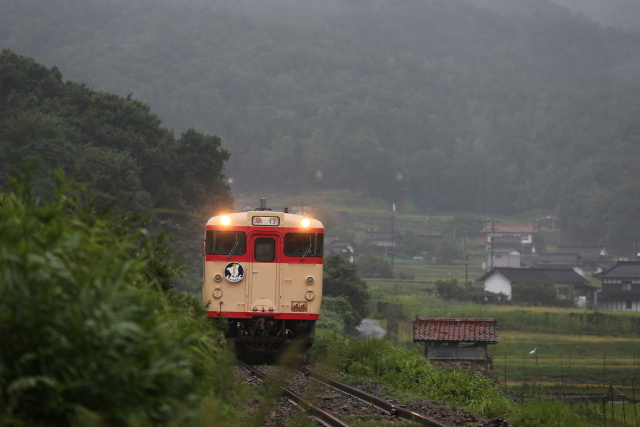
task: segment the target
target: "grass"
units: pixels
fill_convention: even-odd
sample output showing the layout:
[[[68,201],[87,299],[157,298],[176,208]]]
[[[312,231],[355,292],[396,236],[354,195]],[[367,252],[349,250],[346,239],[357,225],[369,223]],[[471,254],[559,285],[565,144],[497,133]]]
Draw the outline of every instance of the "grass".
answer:
[[[502,332],[499,344],[490,347],[490,354],[493,358],[494,372],[499,382],[518,392],[526,385],[542,385],[547,392],[607,393],[612,385],[629,396],[640,396],[640,338],[609,338],[601,336],[581,336],[562,334],[545,334],[533,333],[529,334],[518,332]],[[533,348],[537,348],[535,354],[528,354]]]
[[[450,405],[465,409],[486,418],[504,417],[516,426],[546,426],[569,427],[577,426],[594,427],[602,425],[606,415],[592,413],[600,407],[586,408],[544,398],[537,398],[519,402],[509,398],[502,387],[496,387],[494,380],[476,374],[453,370],[439,369],[422,356],[417,350],[394,345],[387,339],[374,339],[354,341],[336,340],[335,336],[327,335],[323,331],[319,335],[313,350],[314,358],[321,360],[325,357],[329,357],[338,369],[345,373],[342,380],[355,385],[365,379],[380,384],[385,387],[389,395],[400,401],[408,401],[422,399],[444,402]],[[620,421],[614,419],[605,411],[609,426],[622,425]],[[627,408],[627,420],[632,416],[632,412]]]
[[[416,350],[418,354],[424,354],[424,344],[413,343],[412,320],[416,317],[436,317],[497,318],[501,334],[499,343],[488,347],[494,369],[491,377],[501,391],[519,403],[518,409],[507,417],[514,425],[586,425],[569,420],[574,416],[573,409],[579,413],[587,413],[593,425],[638,425],[640,408],[628,403],[610,405],[610,393],[623,393],[632,398],[640,398],[640,317],[639,313],[605,312],[573,308],[527,307],[507,305],[479,305],[468,302],[447,301],[433,297],[425,283],[369,281],[373,297],[374,317],[378,318],[387,330],[389,340],[399,346]],[[548,398],[568,393],[582,396],[597,395],[601,398],[571,406],[572,410],[567,413],[566,404]],[[460,272],[460,266],[437,268],[432,272],[434,281]],[[546,418],[556,420],[556,424],[539,421]],[[535,347],[537,352],[529,354]]]

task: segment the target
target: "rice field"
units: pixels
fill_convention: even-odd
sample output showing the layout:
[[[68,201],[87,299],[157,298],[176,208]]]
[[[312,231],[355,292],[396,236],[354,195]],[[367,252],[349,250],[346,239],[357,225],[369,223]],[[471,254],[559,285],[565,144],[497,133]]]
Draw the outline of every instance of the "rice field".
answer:
[[[636,396],[640,398],[640,338],[620,338],[590,335],[527,333],[523,331],[501,331],[499,344],[489,346],[489,353],[493,360],[494,374],[497,381],[506,387],[517,391],[529,387],[543,388],[547,393],[609,393],[611,386],[631,397]]]

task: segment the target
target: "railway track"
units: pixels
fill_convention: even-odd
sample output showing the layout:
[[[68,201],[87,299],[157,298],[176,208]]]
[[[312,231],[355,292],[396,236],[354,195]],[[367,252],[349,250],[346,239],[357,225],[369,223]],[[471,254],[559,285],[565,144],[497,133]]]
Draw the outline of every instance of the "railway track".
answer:
[[[274,383],[281,387],[288,399],[292,401],[306,413],[317,419],[321,425],[333,427],[342,427],[351,425],[347,420],[362,419],[378,419],[386,422],[401,421],[409,422],[413,424],[437,427],[447,427],[447,424],[406,409],[353,387],[326,377],[321,374],[302,368],[267,367],[263,366],[257,367],[240,362],[239,365],[242,369],[261,380]],[[305,396],[314,395],[313,401]]]

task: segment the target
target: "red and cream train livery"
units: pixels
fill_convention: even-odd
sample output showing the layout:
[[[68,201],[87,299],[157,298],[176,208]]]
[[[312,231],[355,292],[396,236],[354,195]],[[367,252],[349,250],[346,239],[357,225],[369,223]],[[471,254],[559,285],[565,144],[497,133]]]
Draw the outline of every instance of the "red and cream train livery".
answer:
[[[261,207],[255,210],[211,217],[207,222],[204,240],[203,301],[210,317],[227,319],[226,335],[229,340],[237,342],[242,348],[257,352],[279,352],[285,344],[294,341],[301,343],[305,349],[310,347],[315,337],[315,323],[319,316],[322,297],[323,257],[323,224],[319,221],[302,215],[272,211],[267,208],[265,199],[261,199]]]

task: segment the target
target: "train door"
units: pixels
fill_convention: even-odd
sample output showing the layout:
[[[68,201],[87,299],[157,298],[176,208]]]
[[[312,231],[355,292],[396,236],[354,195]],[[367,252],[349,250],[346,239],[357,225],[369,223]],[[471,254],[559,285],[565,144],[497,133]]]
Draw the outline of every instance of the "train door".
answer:
[[[251,260],[251,282],[249,290],[249,307],[250,311],[267,312],[279,311],[280,299],[279,277],[280,271],[279,265],[281,249],[280,247],[281,243],[277,234],[267,233],[257,233],[250,236],[249,244],[252,249]]]

